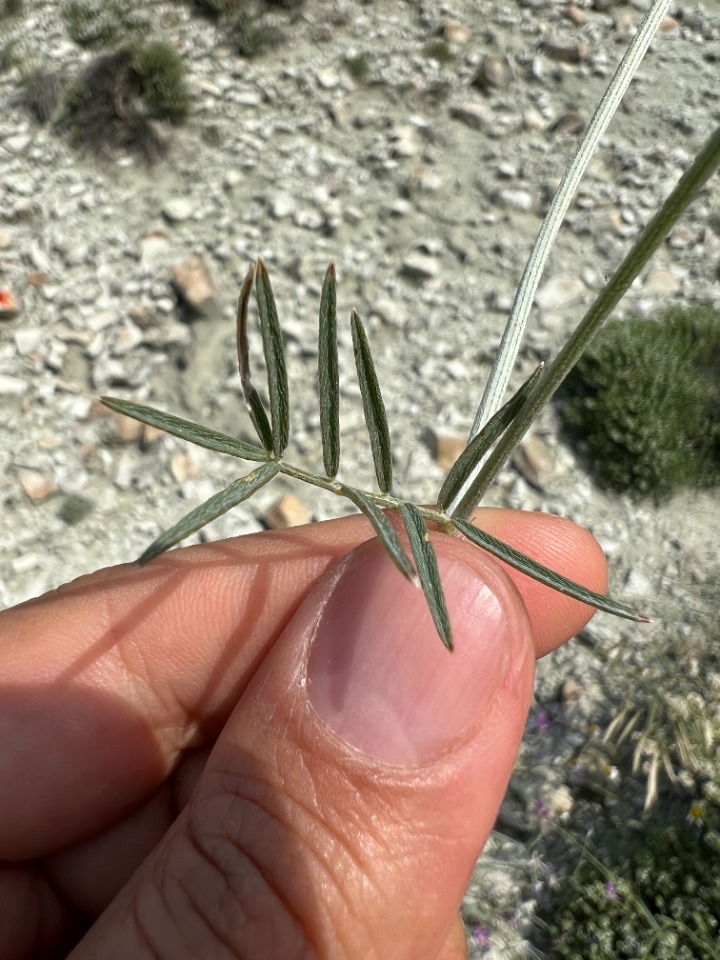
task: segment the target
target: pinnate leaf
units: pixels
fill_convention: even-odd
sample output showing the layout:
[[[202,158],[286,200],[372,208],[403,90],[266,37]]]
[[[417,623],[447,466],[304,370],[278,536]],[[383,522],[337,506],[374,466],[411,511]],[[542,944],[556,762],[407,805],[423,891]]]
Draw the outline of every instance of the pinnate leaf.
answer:
[[[420,510],[411,503],[403,503],[399,509],[407,532],[419,580],[426,598],[435,626],[444,645],[452,652],[453,648],[452,630],[437,563],[437,557]]]
[[[415,570],[411,561],[407,554],[397,533],[386,513],[381,509],[361,490],[354,488],[343,486],[343,494],[356,505],[372,524],[378,538],[387,552],[390,558],[401,573],[409,580],[417,582]]]
[[[111,397],[101,397],[101,403],[116,412],[208,449],[253,461],[267,461],[267,454],[261,448],[176,416],[139,403]]]
[[[260,325],[267,370],[272,432],[272,448],[275,457],[281,457],[286,449],[289,438],[289,393],[284,344],[273,293],[267,269],[263,261],[259,259],[255,274],[255,290],[260,319]]]
[[[278,462],[270,461],[243,477],[236,480],[227,487],[215,494],[202,504],[190,512],[175,525],[155,540],[139,558],[139,562],[143,564],[151,560],[232,508],[247,499],[276,476],[280,468]]]
[[[362,399],[365,418],[368,430],[376,476],[380,490],[383,494],[388,492],[392,485],[392,460],[390,439],[386,413],[366,333],[358,314],[353,309],[351,317],[351,325],[354,349],[355,362]]]
[[[329,479],[334,479],[339,469],[340,449],[339,408],[340,404],[337,338],[336,281],[334,263],[329,263],[322,290],[319,317],[318,368],[319,405],[324,469]]]
[[[459,532],[472,542],[500,560],[541,583],[563,594],[617,616],[638,622],[649,622],[647,618],[624,605],[606,596],[592,591],[535,561],[503,542],[479,529],[466,520],[453,518],[451,522]]]
[[[261,399],[251,380],[247,326],[248,322],[248,306],[256,268],[251,267],[244,280],[238,302],[236,325],[237,337],[237,350],[239,369],[243,393],[250,417],[261,443],[269,455],[273,450],[273,441],[271,425]]]

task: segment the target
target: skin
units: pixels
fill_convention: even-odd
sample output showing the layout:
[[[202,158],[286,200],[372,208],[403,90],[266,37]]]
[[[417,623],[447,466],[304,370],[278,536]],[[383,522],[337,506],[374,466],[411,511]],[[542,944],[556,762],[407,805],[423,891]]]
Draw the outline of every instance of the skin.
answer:
[[[508,672],[475,726],[440,756],[408,766],[379,763],[350,746],[319,720],[295,677],[317,604],[343,557],[380,563],[370,527],[361,516],[175,551],[140,569],[136,564],[104,569],[0,615],[0,955],[6,960],[57,958],[317,958],[321,960],[459,960],[467,956],[458,910],[468,877],[494,823],[515,760],[531,700],[534,662],[580,631],[594,611],[498,563],[465,541],[433,534],[439,556],[455,558],[502,596],[507,624]],[[607,570],[602,551],[589,533],[555,516],[487,509],[476,513],[477,525],[597,592],[606,590]]]

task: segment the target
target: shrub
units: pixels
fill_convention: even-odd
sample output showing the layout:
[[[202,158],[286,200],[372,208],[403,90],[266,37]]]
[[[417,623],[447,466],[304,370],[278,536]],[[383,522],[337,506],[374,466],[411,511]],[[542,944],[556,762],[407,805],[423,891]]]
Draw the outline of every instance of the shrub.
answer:
[[[93,509],[94,505],[92,501],[82,495],[74,494],[70,494],[65,499],[59,511],[58,515],[67,525],[74,525],[82,521]]]
[[[229,27],[228,34],[230,41],[240,55],[250,58],[277,46],[284,41],[284,35],[278,27],[250,17],[245,14],[238,14],[232,21]]]
[[[706,306],[670,310],[661,323],[650,319],[615,321],[608,324],[568,377],[559,397],[560,417],[570,437],[585,440],[592,469],[599,486],[640,496],[651,495],[659,501],[686,485],[707,486],[716,484],[720,478],[720,315]]]
[[[22,14],[24,6],[23,0],[0,0],[0,17],[5,17],[16,16]]]
[[[59,74],[41,69],[35,69],[24,78],[22,99],[24,104],[35,116],[39,122],[45,124],[56,118],[61,109],[63,97],[62,83]]]
[[[126,0],[72,0],[63,8],[69,35],[74,42],[83,47],[101,47],[110,45],[120,41],[125,41],[147,29],[149,21],[144,11]]]
[[[354,80],[359,83],[364,83],[368,78],[370,71],[370,61],[366,53],[360,53],[359,54],[344,58],[344,64],[345,68],[352,78]]]
[[[185,79],[185,72],[182,59],[172,47],[162,42],[151,42],[139,50],[132,62],[132,68],[138,80],[139,92],[151,114],[157,118],[166,120],[174,124],[180,123],[187,117],[190,107],[190,96]]]
[[[425,56],[436,61],[441,64],[452,62],[455,58],[454,54],[446,42],[442,40],[434,40],[426,45],[424,49]]]
[[[99,57],[88,67],[83,76],[70,87],[66,95],[68,117],[75,142],[102,155],[116,149],[127,149],[141,155],[149,162],[157,161],[167,152],[168,143],[153,120],[167,120],[176,124],[184,120],[189,108],[189,95],[185,83],[182,63],[178,55],[167,45],[154,42],[138,49],[126,48]]]
[[[596,864],[586,858],[568,886],[566,899],[555,911],[550,931],[555,957],[589,960],[635,960],[641,956],[650,960],[713,960],[720,955],[720,880],[716,858],[704,840],[691,830],[665,825],[656,825],[649,828],[635,852],[617,855],[601,874]]]
[[[224,15],[232,12],[242,5],[242,0],[194,0],[194,5],[203,13],[214,18],[218,18]]]

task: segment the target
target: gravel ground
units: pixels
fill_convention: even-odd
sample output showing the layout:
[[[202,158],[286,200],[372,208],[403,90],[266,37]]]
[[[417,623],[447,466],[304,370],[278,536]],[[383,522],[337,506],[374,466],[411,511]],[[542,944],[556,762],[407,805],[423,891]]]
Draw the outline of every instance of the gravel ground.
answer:
[[[158,532],[235,476],[236,464],[170,437],[140,436],[98,407],[102,392],[137,399],[250,439],[253,432],[241,400],[234,348],[234,301],[247,266],[258,255],[267,261],[287,338],[293,403],[294,462],[316,470],[320,462],[319,422],[312,388],[319,292],[327,262],[337,263],[340,317],[354,307],[366,319],[395,441],[398,490],[420,502],[432,502],[444,474],[433,449],[432,432],[466,434],[534,234],[582,129],[646,5],[605,0],[572,8],[550,0],[350,3],[309,0],[300,9],[275,15],[290,41],[256,60],[242,60],[225,44],[222,31],[177,2],[146,3],[155,34],[172,43],[185,59],[194,100],[189,123],[173,133],[168,159],[150,168],[130,154],[99,157],[32,119],[18,94],[21,71],[36,63],[72,76],[93,57],[68,39],[58,2],[35,1],[23,18],[0,20],[0,49],[22,54],[22,64],[0,72],[0,285],[18,300],[19,315],[0,324],[0,605],[12,605],[101,566],[133,560]],[[567,766],[612,713],[605,698],[623,696],[622,671],[609,676],[592,650],[616,645],[649,650],[654,640],[683,630],[696,586],[717,563],[720,515],[712,495],[684,494],[660,508],[597,492],[577,452],[559,442],[554,412],[540,418],[520,460],[505,470],[487,502],[561,514],[593,529],[611,560],[614,593],[660,615],[649,628],[597,616],[584,639],[540,666],[536,710],[492,848],[475,875],[466,909],[475,955],[505,957],[529,950],[537,891],[562,865],[539,861],[530,844],[540,797],[569,814],[578,797]],[[676,4],[600,148],[556,245],[520,356],[516,382],[556,350],[720,117],[720,4]],[[720,181],[716,178],[633,287],[617,314],[649,314],[695,298],[720,306]],[[220,519],[199,537],[215,539],[262,529],[279,494],[292,490],[318,521],[346,509],[337,499],[282,482]],[[343,475],[369,487],[373,483],[347,326],[342,325]],[[201,257],[216,292],[201,314],[193,314],[179,298],[172,271],[193,256]],[[93,509],[76,524],[61,518],[61,509],[71,494],[89,499]],[[605,810],[608,830],[618,830],[623,817],[596,799],[586,816]],[[453,59],[439,63],[429,46],[445,37]],[[363,56],[368,75],[354,79],[346,61]],[[643,794],[634,781],[624,800],[637,813]]]

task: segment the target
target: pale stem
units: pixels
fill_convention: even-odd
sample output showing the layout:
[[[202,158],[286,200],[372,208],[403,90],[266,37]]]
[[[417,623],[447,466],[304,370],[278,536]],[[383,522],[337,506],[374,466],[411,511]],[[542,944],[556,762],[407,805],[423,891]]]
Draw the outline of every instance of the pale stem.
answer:
[[[599,295],[565,345],[551,364],[515,420],[511,424],[477,475],[480,480],[478,498],[482,497],[519,442],[537,417],[540,410],[548,401],[583,353],[601,325],[645,266],[654,252],[720,164],[720,126],[710,137],[660,209],[646,226],[633,247]]]
[[[475,436],[501,405],[517,356],[537,288],[550,252],[568,208],[597,144],[607,128],[670,4],[670,0],[654,0],[627,50],[597,107],[582,141],[567,167],[565,173],[544,220],[522,276],[493,366],[469,436],[469,441]],[[454,511],[481,469],[481,462],[449,506],[449,512]]]

